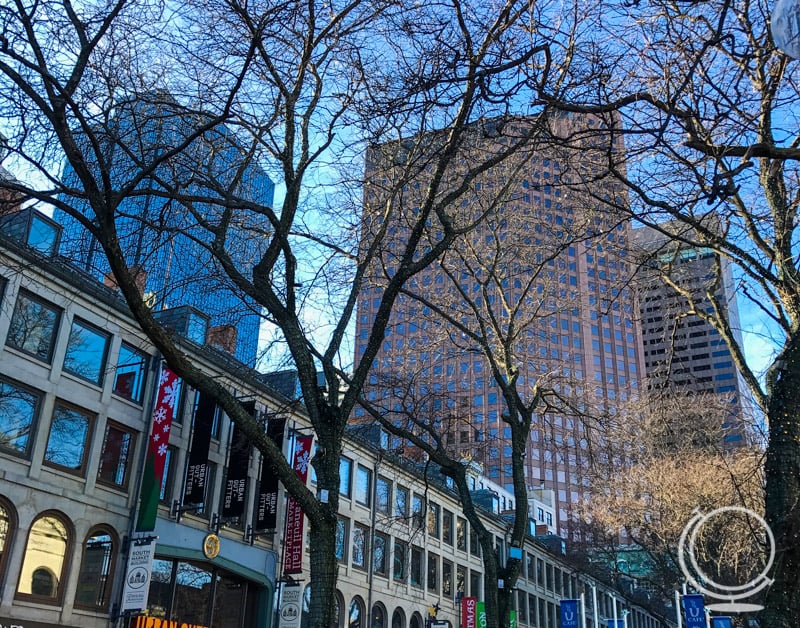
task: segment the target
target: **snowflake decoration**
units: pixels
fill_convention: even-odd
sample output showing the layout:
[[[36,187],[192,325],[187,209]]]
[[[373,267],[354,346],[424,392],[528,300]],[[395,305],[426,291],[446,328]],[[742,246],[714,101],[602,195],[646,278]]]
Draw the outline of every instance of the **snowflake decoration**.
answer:
[[[170,426],[169,424],[165,424],[162,428],[162,432],[166,434],[167,433],[170,431]]]
[[[167,417],[167,413],[165,408],[159,407],[154,413],[154,419],[155,423],[159,424],[163,422]]]
[[[163,403],[171,408],[174,408],[179,396],[180,388],[180,382],[176,379],[164,389]]]
[[[160,440],[160,436],[156,431],[153,435],[153,442],[156,443]]]
[[[171,374],[167,369],[162,369],[161,371],[159,385],[160,386],[167,382]]]
[[[165,456],[166,453],[168,448],[165,444],[161,444],[158,448],[157,452],[159,456]]]
[[[310,455],[308,451],[303,451],[301,455],[296,458],[295,469],[299,471],[303,474],[307,472],[307,469],[310,462]],[[300,450],[298,447],[298,453]]]

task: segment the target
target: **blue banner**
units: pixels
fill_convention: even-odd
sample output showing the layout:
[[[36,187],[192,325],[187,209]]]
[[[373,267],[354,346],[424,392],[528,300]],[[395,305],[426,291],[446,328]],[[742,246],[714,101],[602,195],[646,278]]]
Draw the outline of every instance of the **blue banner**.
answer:
[[[608,628],[625,628],[625,623],[624,619],[608,619]]]
[[[684,615],[686,622],[686,628],[706,628],[706,621],[703,595],[683,595],[683,601]]]
[[[731,617],[725,616],[718,616],[716,617],[711,617],[711,628],[732,628],[732,621]]]
[[[560,604],[561,628],[579,628],[579,623],[578,600],[568,599],[561,599]]]

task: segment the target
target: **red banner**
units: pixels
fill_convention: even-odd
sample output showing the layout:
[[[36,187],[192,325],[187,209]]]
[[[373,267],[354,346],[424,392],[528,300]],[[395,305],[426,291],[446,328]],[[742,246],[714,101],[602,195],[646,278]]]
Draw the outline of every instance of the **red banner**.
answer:
[[[304,535],[304,514],[296,500],[290,497],[288,500],[286,517],[284,554],[284,574],[297,574],[302,573],[302,567]],[[293,467],[301,482],[306,483],[311,454],[311,448],[313,440],[313,436],[304,436],[295,440]]]
[[[462,628],[477,628],[477,598],[473,597],[463,597],[461,601],[462,607],[461,611],[462,623]]]
[[[142,481],[139,512],[136,531],[151,531],[155,529],[161,485],[163,476],[173,415],[180,396],[180,381],[177,375],[164,366],[162,368],[153,415],[152,429]]]

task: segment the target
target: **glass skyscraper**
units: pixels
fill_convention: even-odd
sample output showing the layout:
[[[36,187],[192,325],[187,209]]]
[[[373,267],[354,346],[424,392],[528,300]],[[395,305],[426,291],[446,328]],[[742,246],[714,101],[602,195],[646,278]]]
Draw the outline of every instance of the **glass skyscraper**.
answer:
[[[97,163],[97,173],[107,171],[113,190],[125,191],[125,199],[118,205],[115,222],[128,266],[138,274],[143,292],[155,311],[190,305],[207,315],[211,326],[233,326],[236,330],[235,357],[253,367],[257,359],[260,310],[235,287],[208,250],[214,237],[211,231],[198,225],[205,220],[213,227],[222,223],[223,215],[218,205],[188,199],[221,198],[226,189],[233,197],[264,206],[272,206],[274,185],[265,172],[253,162],[247,162],[244,151],[229,128],[217,125],[192,140],[192,136],[208,119],[204,114],[185,114],[169,94],[157,93],[118,105],[110,122],[92,134],[100,140],[104,164]],[[223,218],[231,221],[223,247],[240,270],[247,275],[263,249],[263,219],[251,211],[235,210]],[[61,253],[96,278],[108,280],[109,268],[99,244],[77,220],[60,211],[55,216],[64,226]],[[147,164],[183,145],[183,149],[161,163],[145,178],[140,179],[140,164]],[[68,168],[63,175],[67,185],[81,189],[75,172]],[[171,198],[170,187],[187,198],[182,204]],[[67,200],[80,211],[86,202],[77,197]]]

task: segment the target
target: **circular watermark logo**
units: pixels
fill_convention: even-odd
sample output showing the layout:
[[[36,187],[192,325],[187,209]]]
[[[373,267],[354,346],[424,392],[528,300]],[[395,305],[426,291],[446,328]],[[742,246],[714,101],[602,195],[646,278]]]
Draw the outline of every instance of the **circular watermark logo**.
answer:
[[[698,509],[694,511],[694,515],[683,529],[678,545],[678,557],[680,568],[687,580],[697,592],[724,603],[708,605],[709,610],[728,612],[748,612],[762,610],[763,606],[738,601],[751,597],[773,582],[767,575],[771,570],[775,559],[775,543],[774,536],[768,524],[758,513],[740,506],[725,506],[704,513]],[[713,518],[737,512],[755,521],[764,531],[769,549],[768,559],[764,568],[759,574],[744,584],[728,585],[719,583],[703,571],[697,561],[697,533]]]

